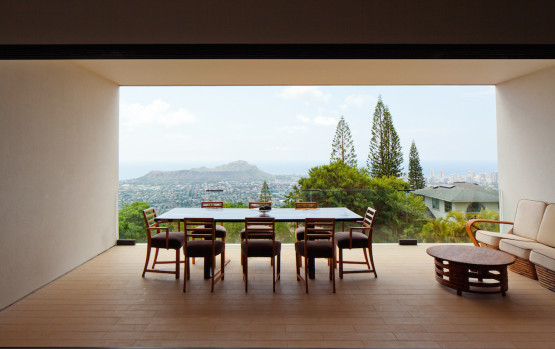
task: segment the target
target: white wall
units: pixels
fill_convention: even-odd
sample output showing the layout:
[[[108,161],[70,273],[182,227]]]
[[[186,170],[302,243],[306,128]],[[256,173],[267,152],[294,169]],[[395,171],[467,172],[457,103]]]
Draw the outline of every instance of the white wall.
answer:
[[[6,306],[114,245],[117,231],[118,111],[118,86],[69,62],[55,61],[0,61],[0,211],[2,215],[0,244],[0,309]]]
[[[524,198],[555,203],[555,68],[551,68],[503,83],[496,86],[499,183],[502,201],[501,207],[503,219],[513,221],[518,200]]]

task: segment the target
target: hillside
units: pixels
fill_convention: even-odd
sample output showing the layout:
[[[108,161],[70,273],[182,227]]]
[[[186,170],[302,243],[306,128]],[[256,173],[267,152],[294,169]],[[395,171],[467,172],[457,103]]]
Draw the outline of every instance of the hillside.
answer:
[[[274,175],[264,172],[254,165],[250,164],[245,161],[240,160],[212,168],[203,167],[186,170],[172,171],[153,171],[139,178],[125,181],[125,183],[137,185],[171,185],[203,183],[211,183],[223,181],[255,181],[270,180],[274,178]]]

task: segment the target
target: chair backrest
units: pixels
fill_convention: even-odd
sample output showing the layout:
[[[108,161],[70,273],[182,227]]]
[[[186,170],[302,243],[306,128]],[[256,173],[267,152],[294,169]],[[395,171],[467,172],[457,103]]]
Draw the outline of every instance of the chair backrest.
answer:
[[[545,202],[522,199],[518,202],[513,228],[513,234],[530,239],[536,240],[540,226],[547,205]]]
[[[245,217],[245,240],[254,239],[268,239],[275,240],[275,219],[272,217]]]
[[[156,215],[155,209],[152,207],[149,208],[144,210],[143,211],[143,217],[147,228],[150,227],[154,226],[158,226],[157,222],[155,221]]]
[[[187,243],[188,238],[201,238],[212,239],[213,242],[215,238],[215,233],[214,218],[185,218],[183,221],[184,226],[185,238],[185,243]]]
[[[201,203],[201,208],[222,208],[224,207],[224,203],[221,201],[204,201],[202,202]]]
[[[555,247],[555,204],[549,204],[546,209],[544,213],[538,233],[537,237],[537,241],[548,246]]]
[[[249,209],[256,208],[257,208],[261,206],[270,206],[271,208],[271,202],[249,202]]]
[[[296,202],[295,205],[295,209],[314,209],[318,208],[317,202]]]
[[[373,228],[375,221],[376,210],[370,207],[368,207],[365,215],[363,221],[363,225],[366,227]]]
[[[329,240],[332,242],[332,246],[334,246],[335,232],[335,218],[305,218],[305,232],[304,236],[305,242],[305,249],[306,247],[306,241],[313,240]]]

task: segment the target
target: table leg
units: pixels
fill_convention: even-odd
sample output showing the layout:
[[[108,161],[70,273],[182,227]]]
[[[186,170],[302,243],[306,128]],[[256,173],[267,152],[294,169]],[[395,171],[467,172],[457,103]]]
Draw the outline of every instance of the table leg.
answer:
[[[204,260],[204,279],[211,279],[212,259],[211,257],[205,257]]]
[[[308,258],[308,275],[310,279],[315,279],[315,258]]]

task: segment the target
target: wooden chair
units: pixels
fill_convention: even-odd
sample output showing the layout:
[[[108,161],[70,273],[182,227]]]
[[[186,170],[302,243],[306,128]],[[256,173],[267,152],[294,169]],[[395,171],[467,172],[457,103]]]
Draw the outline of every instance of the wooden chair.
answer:
[[[296,202],[295,205],[295,209],[317,209],[318,207],[317,202]],[[299,226],[299,222],[296,222],[296,229],[295,231],[296,241],[300,241],[304,239],[304,233],[305,229],[304,226]]]
[[[215,223],[213,218],[187,218],[183,220],[185,233],[184,247],[183,245],[185,260],[185,274],[183,288],[183,292],[186,292],[186,284],[190,277],[190,267],[189,258],[194,257],[201,258],[205,258],[205,263],[210,257],[212,271],[211,274],[211,292],[214,292],[214,285],[221,280],[224,280],[225,258],[225,243],[220,240],[216,240],[215,233]],[[216,273],[216,256],[221,255],[220,270]]]
[[[251,209],[259,208],[261,206],[270,206],[271,208],[271,202],[249,202],[248,206],[250,210]],[[245,238],[245,229],[242,229],[239,234],[240,234],[241,244],[242,244]],[[243,262],[243,258],[241,254],[241,263]]]
[[[248,292],[248,257],[270,257],[273,271],[273,292],[275,292],[276,281],[280,279],[280,270],[281,242],[275,240],[275,221],[273,217],[247,217],[245,220],[245,237],[241,244],[241,251],[243,270],[243,276],[245,283],[245,292]],[[276,273],[276,256],[277,258],[277,276]]]
[[[304,282],[306,289],[306,293],[308,293],[308,258],[324,258],[328,259],[330,269],[329,273],[329,277],[332,281],[333,293],[335,293],[335,231],[335,219],[331,218],[305,218],[305,232],[303,240],[295,243],[297,280]],[[300,273],[300,263],[301,257],[304,257],[304,279]]]
[[[147,252],[146,259],[142,275],[144,278],[146,272],[165,273],[175,274],[177,279],[179,279],[180,273],[180,250],[184,243],[185,238],[183,233],[179,232],[170,232],[168,227],[162,227],[155,221],[156,215],[155,209],[151,207],[143,211],[143,216],[145,221],[147,233]],[[176,249],[176,257],[174,261],[157,261],[159,250],[160,248],[171,249]],[[175,271],[168,271],[155,269],[155,264],[175,264]],[[148,265],[152,247],[156,249],[155,254],[154,261],[151,269],[148,269]]]
[[[372,235],[376,212],[373,208],[368,207],[364,218],[363,222],[359,222],[363,226],[351,227],[348,232],[340,232],[336,234],[335,241],[339,251],[339,275],[342,280],[343,274],[354,273],[374,273],[375,277],[378,277],[374,266],[372,248]],[[365,261],[343,261],[343,249],[347,249],[359,248],[363,250]],[[345,271],[343,265],[346,264],[366,264],[368,269],[358,270],[353,270]]]
[[[202,202],[201,203],[201,208],[222,208],[224,207],[224,203],[221,201],[204,201]]]
[[[204,201],[202,202],[201,203],[201,208],[220,209],[224,207],[224,202],[220,201]],[[221,239],[224,243],[226,242],[226,238],[227,232],[222,222],[220,225],[216,225],[215,228],[215,234],[216,238]],[[192,263],[195,264],[195,258],[192,258]]]

